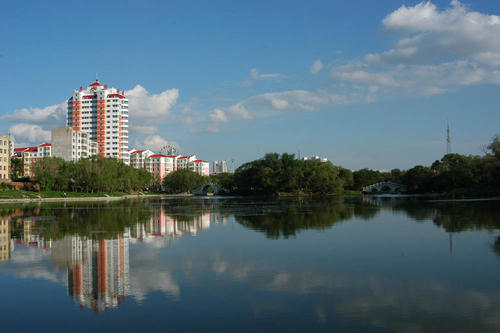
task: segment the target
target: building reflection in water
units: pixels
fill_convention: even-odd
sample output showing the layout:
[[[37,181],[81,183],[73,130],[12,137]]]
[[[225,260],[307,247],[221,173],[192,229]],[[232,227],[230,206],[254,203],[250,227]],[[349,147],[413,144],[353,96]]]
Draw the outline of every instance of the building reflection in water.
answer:
[[[61,238],[55,239],[46,239],[40,235],[42,229],[36,216],[23,217],[18,214],[0,217],[0,262],[10,260],[12,252],[16,246],[22,246],[35,247],[41,250],[50,251],[51,262],[54,266],[67,270],[67,291],[77,305],[99,312],[119,306],[131,292],[130,281],[129,243],[152,243],[155,247],[168,245],[173,241],[184,235],[196,235],[198,231],[208,229],[211,223],[226,223],[226,218],[217,214],[208,212],[197,215],[189,216],[182,215],[176,216],[167,215],[162,207],[154,207],[151,218],[146,221],[127,228],[121,233],[114,237],[101,239],[77,235],[65,235]],[[15,228],[15,232],[11,233],[11,228]]]

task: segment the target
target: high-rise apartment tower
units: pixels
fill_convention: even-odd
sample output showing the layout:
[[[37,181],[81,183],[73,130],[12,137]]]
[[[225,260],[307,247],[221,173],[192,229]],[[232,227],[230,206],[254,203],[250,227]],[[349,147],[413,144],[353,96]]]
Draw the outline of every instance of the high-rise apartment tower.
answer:
[[[125,164],[129,164],[128,139],[128,99],[124,96],[124,92],[114,88],[109,88],[96,80],[84,90],[81,86],[79,90],[74,91],[72,96],[68,101],[67,126],[79,131],[89,133],[91,140],[97,142],[99,155],[105,157],[110,157],[122,160]]]

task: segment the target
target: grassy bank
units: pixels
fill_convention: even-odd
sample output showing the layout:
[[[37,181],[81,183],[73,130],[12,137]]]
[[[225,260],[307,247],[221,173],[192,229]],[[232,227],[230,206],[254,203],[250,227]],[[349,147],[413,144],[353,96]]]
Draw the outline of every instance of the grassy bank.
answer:
[[[81,198],[90,197],[88,198],[97,197],[121,197],[129,194],[128,193],[118,192],[103,192],[97,193],[75,192],[51,191],[42,191],[38,192],[21,190],[13,190],[7,189],[5,190],[0,190],[0,199],[28,199],[51,198]]]

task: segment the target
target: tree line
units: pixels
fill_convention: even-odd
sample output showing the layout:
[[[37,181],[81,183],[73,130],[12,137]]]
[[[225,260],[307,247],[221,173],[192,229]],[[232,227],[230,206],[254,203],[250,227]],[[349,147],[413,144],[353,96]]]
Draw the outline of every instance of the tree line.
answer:
[[[163,183],[165,190],[169,193],[176,193],[189,192],[208,182],[212,182],[217,184],[228,193],[246,195],[274,195],[280,193],[301,193],[336,194],[342,192],[343,184],[341,168],[333,165],[329,162],[323,162],[307,160],[297,160],[293,154],[286,154],[268,153],[263,158],[243,164],[233,173],[225,173],[204,177],[188,170],[178,170],[166,176]]]
[[[383,181],[390,181],[406,185],[408,192],[417,194],[430,193],[457,195],[488,195],[500,195],[500,136],[496,135],[485,149],[485,156],[464,155],[453,153],[447,154],[429,166],[418,165],[405,171],[394,169],[389,172],[381,172],[373,170],[364,169],[353,172],[352,183],[346,187],[360,191],[364,186]]]
[[[440,160],[435,161],[431,166],[418,165],[408,170],[394,169],[388,172],[366,169],[352,171],[330,163],[310,160],[297,160],[293,154],[268,153],[263,158],[242,164],[234,173],[219,174],[205,177],[186,169],[175,171],[166,176],[161,184],[156,183],[149,172],[128,166],[115,159],[93,157],[75,162],[67,162],[58,158],[45,158],[34,165],[33,172],[41,190],[77,191],[86,192],[127,192],[155,188],[170,193],[188,193],[208,182],[215,182],[228,193],[244,195],[273,195],[285,193],[296,194],[338,194],[345,190],[361,191],[364,186],[384,181],[390,181],[406,185],[409,193],[442,193],[455,195],[500,195],[500,136],[496,135],[486,148],[484,156],[468,156],[457,154],[447,154]]]
[[[45,191],[51,190],[94,193],[99,192],[123,192],[140,191],[148,188],[153,185],[153,175],[144,169],[137,169],[127,165],[116,159],[93,156],[76,162],[70,161],[65,161],[60,158],[50,157],[39,160],[33,167],[34,180],[40,185],[40,190]]]

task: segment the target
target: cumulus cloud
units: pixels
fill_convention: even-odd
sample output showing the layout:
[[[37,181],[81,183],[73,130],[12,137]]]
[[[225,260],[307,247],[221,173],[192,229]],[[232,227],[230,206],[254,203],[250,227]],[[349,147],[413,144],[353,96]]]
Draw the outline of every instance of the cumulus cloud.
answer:
[[[388,15],[382,20],[383,30],[398,36],[393,48],[379,53],[371,53],[342,65],[333,67],[331,74],[333,78],[355,85],[364,85],[365,89],[376,87],[378,93],[396,92],[423,95],[439,94],[464,86],[485,83],[500,84],[500,17],[495,15],[489,15],[473,11],[458,1],[452,1],[447,9],[440,10],[430,1],[408,7],[404,5]]]
[[[40,144],[41,142],[45,142],[50,141],[51,136],[51,132],[47,130],[43,130],[41,126],[24,123],[20,123],[10,127],[9,131],[13,136],[16,142],[19,143]]]
[[[178,143],[174,141],[168,141],[158,135],[153,135],[145,137],[143,140],[135,140],[135,147],[138,149],[147,149],[158,152],[164,147],[167,145],[172,145],[180,151],[180,147]]]
[[[206,128],[206,132],[217,133],[220,129],[220,124],[238,121],[247,121],[286,112],[310,112],[317,111],[327,106],[345,104],[350,100],[349,96],[339,93],[333,93],[326,91],[291,90],[279,92],[266,93],[253,96],[227,107],[213,109],[209,115],[210,124]]]
[[[15,122],[19,121],[23,122],[40,124],[41,123],[51,124],[55,124],[59,123],[62,127],[65,124],[67,111],[67,101],[57,104],[40,108],[33,108],[33,107],[16,110],[1,117],[0,116],[0,120]]]
[[[137,129],[140,133],[141,129],[143,132],[146,126],[150,126],[150,130],[155,130],[158,123],[169,119],[172,107],[175,105],[179,96],[179,90],[174,88],[166,90],[158,94],[152,94],[140,85],[136,85],[133,89],[126,91],[125,94],[129,100],[129,110],[131,110],[129,115],[131,124],[142,124],[136,127],[131,127],[131,131]]]
[[[323,68],[323,63],[318,58],[313,64],[310,69],[310,71],[312,74],[316,74],[320,72]]]

